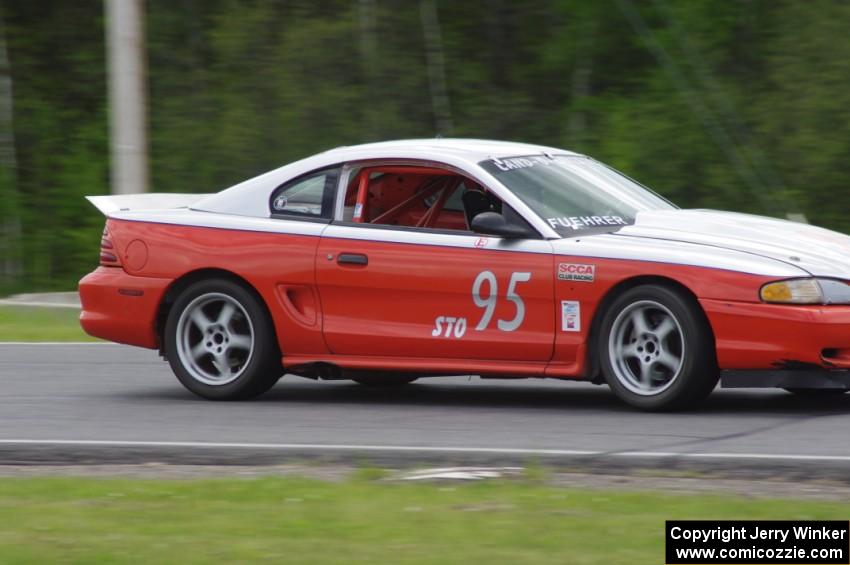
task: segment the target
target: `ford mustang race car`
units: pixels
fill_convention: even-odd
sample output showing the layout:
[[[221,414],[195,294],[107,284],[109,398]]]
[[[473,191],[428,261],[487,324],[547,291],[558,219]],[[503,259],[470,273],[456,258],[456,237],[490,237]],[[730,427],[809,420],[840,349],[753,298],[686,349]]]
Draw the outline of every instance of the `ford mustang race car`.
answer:
[[[625,402],[644,409],[674,409],[705,398],[720,380],[725,387],[779,387],[799,392],[848,390],[850,380],[850,237],[812,226],[738,213],[681,209],[631,179],[589,157],[551,147],[491,141],[438,139],[389,142],[338,148],[290,164],[214,194],[150,194],[88,197],[107,216],[98,268],[80,281],[81,325],[93,337],[159,350],[185,387],[210,400],[245,398],[264,393],[285,373],[320,379],[350,379],[368,385],[400,385],[422,376],[544,377],[605,383]]]

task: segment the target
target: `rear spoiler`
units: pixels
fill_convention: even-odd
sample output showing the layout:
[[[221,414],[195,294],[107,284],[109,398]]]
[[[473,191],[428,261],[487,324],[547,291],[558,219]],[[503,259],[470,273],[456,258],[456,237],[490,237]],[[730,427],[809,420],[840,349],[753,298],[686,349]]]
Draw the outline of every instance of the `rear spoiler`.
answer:
[[[166,209],[185,208],[210,195],[207,194],[147,193],[133,194],[98,196],[85,196],[101,213],[107,216],[116,212],[158,209]]]

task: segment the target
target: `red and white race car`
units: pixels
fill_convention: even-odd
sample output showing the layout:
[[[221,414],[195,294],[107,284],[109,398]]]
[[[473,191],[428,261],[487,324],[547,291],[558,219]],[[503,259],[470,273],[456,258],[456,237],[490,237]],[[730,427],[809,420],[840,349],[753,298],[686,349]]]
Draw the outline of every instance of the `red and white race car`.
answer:
[[[850,237],[808,225],[738,213],[680,209],[624,175],[588,157],[551,147],[490,141],[437,139],[388,142],[334,149],[287,165],[212,195],[152,194],[88,198],[107,216],[98,268],[80,281],[83,329],[97,338],[160,350],[187,389],[210,399],[246,398],[267,391],[284,372],[313,378],[350,379],[369,385],[401,385],[422,376],[477,374],[483,377],[546,377],[607,383],[622,400],[641,408],[662,409],[682,406],[706,397],[719,380],[728,387],[780,387],[795,391],[846,391],[850,383]]]

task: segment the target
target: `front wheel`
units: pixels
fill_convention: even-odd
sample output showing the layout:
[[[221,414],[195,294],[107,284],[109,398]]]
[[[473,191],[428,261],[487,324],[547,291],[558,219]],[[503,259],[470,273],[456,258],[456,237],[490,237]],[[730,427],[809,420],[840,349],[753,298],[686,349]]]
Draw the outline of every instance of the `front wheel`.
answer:
[[[660,285],[645,285],[630,289],[616,298],[605,314],[601,324],[599,342],[601,367],[606,380],[615,394],[630,405],[646,410],[666,410],[680,408],[704,399],[713,389],[718,379],[713,340],[707,320],[693,299],[681,292]]]
[[[228,400],[249,398],[263,393],[273,386],[282,373],[280,358],[271,321],[262,303],[249,290],[234,282],[222,279],[213,279],[194,283],[180,295],[170,310],[165,327],[165,353],[173,372],[186,388],[205,399]]]

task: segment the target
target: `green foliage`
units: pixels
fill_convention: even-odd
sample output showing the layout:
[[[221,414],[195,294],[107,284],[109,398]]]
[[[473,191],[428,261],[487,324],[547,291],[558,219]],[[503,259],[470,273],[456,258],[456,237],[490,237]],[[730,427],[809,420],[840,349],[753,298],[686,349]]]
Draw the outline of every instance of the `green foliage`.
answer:
[[[685,207],[713,207],[782,216],[789,212],[804,212],[815,224],[850,232],[850,210],[844,159],[850,157],[850,48],[846,38],[850,7],[842,3],[671,1],[492,0],[483,5],[437,0],[451,127],[439,132],[432,97],[420,5],[381,1],[148,0],[146,19],[149,72],[152,191],[212,192],[291,161],[331,147],[376,140],[437,135],[509,139],[555,145],[586,152],[621,169]],[[20,217],[20,239],[3,232],[0,261],[22,260],[22,271],[1,269],[0,291],[69,288],[95,264],[102,219],[81,197],[109,191],[108,119],[102,2],[0,1],[0,10],[14,83],[14,140],[18,155],[15,171],[0,171],[0,214]]]

